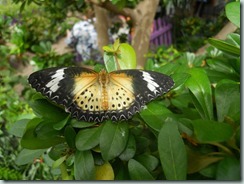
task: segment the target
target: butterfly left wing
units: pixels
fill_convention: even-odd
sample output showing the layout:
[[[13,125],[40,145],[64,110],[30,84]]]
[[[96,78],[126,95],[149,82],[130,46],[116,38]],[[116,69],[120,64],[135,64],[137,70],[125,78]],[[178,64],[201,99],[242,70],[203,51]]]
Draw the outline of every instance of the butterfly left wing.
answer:
[[[58,104],[63,105],[67,108],[72,102],[73,104],[73,99],[76,93],[81,90],[92,84],[96,81],[97,75],[97,73],[92,70],[86,68],[78,67],[52,67],[54,68],[49,68],[38,71],[33,73],[29,76],[28,81],[34,89],[51,100],[57,103]]]

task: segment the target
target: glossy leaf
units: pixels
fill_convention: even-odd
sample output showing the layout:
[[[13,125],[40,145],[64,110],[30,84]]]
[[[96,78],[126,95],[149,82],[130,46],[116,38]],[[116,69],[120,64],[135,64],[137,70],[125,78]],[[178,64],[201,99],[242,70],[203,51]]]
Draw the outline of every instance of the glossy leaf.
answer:
[[[103,126],[102,131],[100,137],[100,147],[102,156],[105,161],[111,160],[121,154],[124,149],[125,149],[128,139],[128,134],[129,136],[128,129],[128,124],[125,122],[118,123],[114,123],[110,121],[107,121]]]
[[[66,115],[68,116],[62,120],[58,122],[53,125],[53,128],[57,130],[61,130],[63,127],[64,129],[64,127],[68,122],[70,118],[70,115]]]
[[[17,157],[15,161],[16,164],[19,165],[23,165],[31,163],[33,163],[36,158],[40,158],[40,156],[47,150],[45,149],[40,149],[32,150],[26,149],[22,149],[17,156]]]
[[[238,47],[239,49],[240,47],[240,43],[241,45],[240,40],[241,42],[240,34],[235,33],[231,33],[227,35],[227,40],[226,41]]]
[[[136,144],[134,136],[131,134],[130,133],[128,140],[128,142],[125,149],[124,150],[119,156],[120,159],[124,161],[127,161],[134,157],[134,156],[136,152]]]
[[[206,73],[203,69],[195,68],[191,68],[193,69],[189,70],[189,74],[192,76],[186,81],[188,82],[185,83],[191,92],[193,102],[196,108],[203,119],[210,119],[210,120],[214,119],[213,115],[213,111],[212,94],[211,85]]]
[[[190,76],[190,74],[186,73],[176,73],[172,75],[171,76],[175,83],[173,87],[173,89],[176,89],[182,86],[183,84],[184,86],[184,84]]]
[[[48,155],[52,160],[56,160],[63,156],[63,155],[67,153],[67,151],[69,148],[67,144],[65,143],[61,144],[59,144],[54,146],[53,145],[51,149],[48,153]]]
[[[91,127],[97,123],[95,122],[91,122],[79,121],[75,119],[71,119],[71,120],[70,124],[75,128],[82,128]]]
[[[95,176],[96,174],[95,179],[98,180],[114,180],[114,172],[112,167],[110,163],[109,162],[105,162],[103,165],[95,166]]]
[[[27,126],[26,130],[21,140],[21,145],[23,148],[32,149],[41,149],[48,148],[57,144],[64,142],[64,139],[61,135],[59,131],[53,129],[52,124],[48,122],[40,122],[43,121],[37,118],[32,120],[27,124]]]
[[[75,144],[76,144],[76,148],[81,151],[88,150],[93,148],[99,144],[100,137],[101,131],[101,127],[94,127],[96,128],[91,128],[83,129],[79,131],[76,137]]]
[[[217,83],[215,91],[215,95],[217,112],[218,120],[219,122],[223,122],[226,116],[227,117],[232,117],[230,118],[237,120],[235,121],[239,121],[240,116],[241,99],[240,90],[240,84],[239,84],[236,82],[228,80],[222,80],[221,82]],[[234,118],[236,117],[239,117],[238,119]]]
[[[240,28],[240,2],[236,1],[237,2],[232,2],[228,3],[225,7],[226,15],[229,20],[239,28]]]
[[[30,105],[34,112],[37,116],[42,117],[49,120],[49,121],[58,122],[66,118],[68,114],[62,109],[52,104],[45,99],[39,99],[30,103]]]
[[[218,165],[216,176],[216,179],[219,180],[225,181],[227,180],[236,181],[240,181],[241,179],[241,165],[240,161],[233,157],[226,157],[225,159],[221,161]]]
[[[154,180],[153,176],[150,173],[142,164],[137,161],[133,159],[130,159],[128,163],[128,169],[130,177],[133,180]]]
[[[74,167],[74,176],[76,180],[93,180],[95,177],[95,171],[94,160],[91,152],[89,151],[82,151],[82,152],[77,150],[75,154]]]
[[[221,142],[229,140],[233,134],[233,131],[232,126],[226,123],[224,123],[208,120],[204,120],[200,119],[198,120],[193,120],[193,122],[192,124],[194,128],[194,133],[196,137],[199,142]]]
[[[75,148],[75,142],[76,132],[73,127],[69,125],[70,126],[66,126],[64,132],[65,139],[69,147],[73,149]]]
[[[154,130],[159,131],[165,118],[167,118],[169,114],[172,114],[172,112],[166,108],[162,102],[159,102],[155,101],[148,104],[147,104],[146,108],[143,109],[140,113],[140,115],[144,121],[145,121],[147,125],[154,129]]]
[[[183,141],[178,130],[178,127],[176,122],[175,122],[171,119],[167,119],[167,120],[162,127],[159,133],[158,138],[158,147],[161,164],[167,180],[185,180],[186,178],[187,166],[187,158],[185,146]]]
[[[154,156],[147,154],[142,154],[144,155],[140,155],[135,158],[138,162],[139,162],[149,171],[153,171],[158,166],[159,162],[159,160]]]
[[[177,73],[175,72],[183,67],[177,63],[168,63],[160,67],[156,68],[155,67],[155,71],[160,72],[167,75],[172,75],[170,74]],[[183,72],[185,71],[180,71]]]
[[[209,43],[218,49],[224,52],[225,53],[226,53],[233,56],[238,57],[240,56],[240,48],[236,46],[225,41],[212,38],[209,38],[208,41]]]

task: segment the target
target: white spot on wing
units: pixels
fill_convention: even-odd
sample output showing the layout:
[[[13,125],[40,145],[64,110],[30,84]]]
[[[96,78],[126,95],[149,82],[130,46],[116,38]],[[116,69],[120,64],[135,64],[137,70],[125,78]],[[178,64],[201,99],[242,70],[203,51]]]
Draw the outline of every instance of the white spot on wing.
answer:
[[[159,86],[154,80],[148,72],[142,71],[142,76],[144,81],[145,80],[147,82],[147,86],[149,90],[155,93],[156,93],[157,89],[156,91],[157,86],[158,88]]]
[[[52,80],[47,83],[46,86],[46,87],[51,88],[49,89],[53,92],[56,92],[59,88],[60,86],[58,85],[60,81],[64,78],[64,69],[66,68],[62,68],[62,69],[57,70],[55,74],[51,76]]]

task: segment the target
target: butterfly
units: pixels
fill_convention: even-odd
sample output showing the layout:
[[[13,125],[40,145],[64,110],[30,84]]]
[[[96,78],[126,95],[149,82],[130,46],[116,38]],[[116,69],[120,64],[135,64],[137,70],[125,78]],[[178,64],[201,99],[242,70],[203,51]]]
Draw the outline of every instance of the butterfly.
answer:
[[[104,70],[97,72],[87,68],[81,67],[55,67],[41,70],[33,73],[29,76],[28,81],[35,90],[60,105],[64,106],[66,111],[70,113],[72,117],[89,122],[101,122],[105,120],[119,121],[131,119],[134,114],[138,112],[149,102],[167,92],[173,87],[174,83],[171,77],[158,72],[141,70],[134,69],[113,71],[113,72],[108,73]]]

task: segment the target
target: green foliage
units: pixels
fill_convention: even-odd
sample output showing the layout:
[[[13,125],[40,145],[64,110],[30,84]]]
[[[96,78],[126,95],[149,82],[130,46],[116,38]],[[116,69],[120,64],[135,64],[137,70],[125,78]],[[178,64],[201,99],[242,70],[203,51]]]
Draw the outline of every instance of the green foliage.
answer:
[[[196,56],[192,53],[181,53],[172,47],[168,49],[160,48],[156,54],[150,54],[145,69],[160,72],[171,76],[175,82],[175,86],[171,91],[148,104],[146,108],[129,120],[121,122],[106,121],[101,123],[90,123],[71,119],[62,107],[58,106],[39,96],[35,95],[29,104],[36,116],[18,121],[12,126],[12,133],[21,138],[21,145],[23,149],[15,160],[18,164],[23,165],[33,162],[33,158],[43,158],[50,165],[53,175],[48,178],[60,179],[91,180],[99,179],[134,180],[190,180],[194,179],[221,180],[240,180],[240,55],[238,55],[240,47],[240,37],[236,34],[230,34],[226,41],[221,42],[213,40],[210,41],[213,46],[209,47],[205,56]],[[117,42],[112,46],[104,47],[105,68],[110,72],[121,68],[126,69],[135,68],[136,62],[134,54],[128,45],[122,46]],[[40,53],[49,46],[44,44],[33,48]],[[102,171],[109,174],[103,176]],[[43,177],[47,175],[44,171]]]
[[[34,62],[38,69],[43,69],[43,68],[59,66],[69,66],[73,64],[73,55],[69,53],[61,55],[57,54],[56,52],[52,50],[52,46],[51,42],[45,42],[41,41],[38,45],[33,45],[31,48],[31,50],[36,54],[32,57],[32,61]]]
[[[49,102],[45,99],[36,98],[30,103],[34,113],[39,117],[28,121],[22,135],[21,144],[25,149],[43,149],[52,147],[48,154],[55,161],[52,167],[61,169],[63,179],[72,178],[76,179],[93,180],[100,177],[96,171],[97,166],[108,169],[110,180],[113,172],[115,179],[150,180],[166,179],[171,180],[183,180],[190,179],[195,174],[199,174],[206,179],[216,179],[223,177],[221,165],[225,164],[224,160],[227,159],[226,164],[234,165],[227,169],[234,169],[238,173],[239,155],[238,137],[233,136],[238,134],[240,123],[240,98],[238,65],[232,65],[236,68],[231,70],[236,80],[228,79],[228,74],[222,78],[209,75],[210,70],[215,71],[220,69],[211,62],[208,66],[208,60],[214,59],[224,66],[230,70],[229,62],[238,62],[239,58],[228,55],[231,59],[225,58],[221,52],[213,59],[210,55],[213,50],[209,50],[209,55],[197,57],[189,53],[183,54],[176,52],[176,57],[169,62],[158,59],[150,59],[145,69],[154,70],[171,75],[175,82],[174,89],[163,97],[148,104],[147,108],[143,110],[131,120],[116,123],[109,121],[98,124],[77,121],[72,119],[59,107]],[[112,47],[105,48],[115,59],[119,45]],[[207,171],[214,164],[214,173],[220,173],[210,175]],[[108,70],[115,70],[111,65],[107,64]],[[113,170],[109,167],[105,167],[105,163],[110,163]],[[225,177],[226,180],[234,177]],[[239,179],[237,174],[234,179]],[[233,98],[225,98],[229,95]],[[198,162],[197,166],[193,162]],[[227,59],[227,63],[223,62]]]
[[[6,168],[0,167],[0,179],[3,180],[21,180],[22,178],[21,172],[20,174],[18,171],[17,171],[13,169]]]
[[[204,19],[196,16],[192,17],[184,17],[180,19],[176,18],[173,20],[175,29],[174,32],[174,44],[177,49],[181,51],[188,51],[193,52],[195,51],[203,45],[206,44],[206,40],[211,36],[217,34],[218,31],[222,28],[223,24],[227,21],[223,11],[216,19]]]

